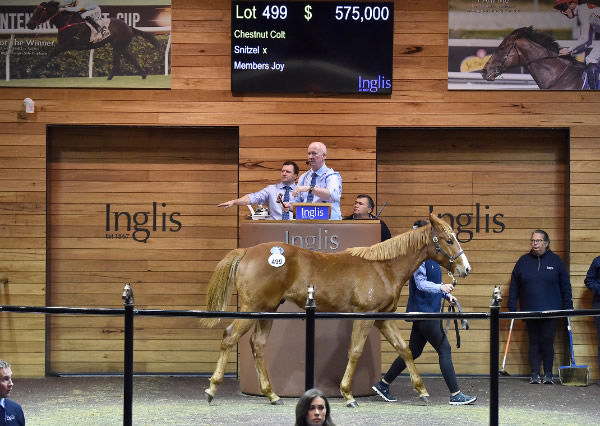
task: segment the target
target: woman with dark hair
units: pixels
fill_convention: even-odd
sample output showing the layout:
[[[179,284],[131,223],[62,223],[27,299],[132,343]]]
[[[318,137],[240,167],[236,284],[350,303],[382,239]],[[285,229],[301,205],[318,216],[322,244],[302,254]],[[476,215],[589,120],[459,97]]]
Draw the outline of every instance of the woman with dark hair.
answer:
[[[559,256],[549,249],[550,239],[547,233],[539,228],[532,232],[530,239],[531,250],[519,258],[515,265],[512,273],[509,291],[508,305],[509,311],[517,311],[517,301],[522,311],[539,311],[569,309],[573,309],[572,292],[568,273],[563,262]],[[545,318],[541,319],[525,319],[529,341],[529,356],[531,367],[531,377],[528,383],[535,384],[553,384],[554,339],[556,331],[556,318]],[[542,362],[544,367],[544,377],[540,376]]]
[[[306,391],[300,398],[296,406],[296,419],[295,426],[321,425],[330,426],[335,426],[335,425],[331,418],[328,400],[320,390],[316,388],[313,388]]]

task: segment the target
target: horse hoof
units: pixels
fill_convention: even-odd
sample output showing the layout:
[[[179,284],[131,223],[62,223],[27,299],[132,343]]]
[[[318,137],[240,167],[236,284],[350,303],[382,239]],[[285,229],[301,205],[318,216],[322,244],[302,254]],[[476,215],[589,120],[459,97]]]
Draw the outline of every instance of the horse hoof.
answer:
[[[142,76],[142,79],[146,79],[147,77],[146,73],[145,75],[144,73]]]
[[[352,408],[357,408],[358,406],[357,402],[354,400],[347,402],[346,405],[347,407]]]
[[[210,404],[212,401],[214,397],[215,396],[211,395],[206,389],[205,393],[207,400],[208,403]]]
[[[271,405],[283,405],[283,401],[281,399],[278,399],[271,401]]]
[[[108,76],[107,80],[109,80],[109,81],[113,79],[114,76]]]
[[[420,396],[421,401],[426,405],[430,404],[430,399],[428,395],[422,395],[424,396]]]

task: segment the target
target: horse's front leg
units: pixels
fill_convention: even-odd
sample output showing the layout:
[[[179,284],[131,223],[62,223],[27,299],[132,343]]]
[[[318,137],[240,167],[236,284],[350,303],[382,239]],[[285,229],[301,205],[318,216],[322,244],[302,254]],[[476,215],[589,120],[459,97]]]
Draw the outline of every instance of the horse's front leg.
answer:
[[[205,390],[208,402],[210,403],[216,394],[217,387],[222,383],[226,365],[228,361],[228,356],[233,346],[237,344],[239,340],[252,326],[257,320],[243,319],[236,319],[225,329],[223,339],[221,343],[219,358],[214,372],[210,379],[210,383],[209,388]]]
[[[351,407],[356,407],[358,406],[352,394],[352,387],[353,379],[357,364],[362,354],[365,342],[369,332],[375,320],[355,320],[353,324],[353,328],[350,346],[348,354],[348,363],[340,387],[341,394],[346,399],[346,406]]]
[[[410,374],[411,380],[413,387],[418,393],[420,398],[425,402],[429,402],[429,396],[422,379],[418,372],[409,347],[401,336],[399,327],[394,320],[383,320],[381,321],[376,321],[375,325],[396,350],[403,359]]]
[[[66,47],[59,45],[50,51],[47,56],[37,63],[31,67],[26,70],[27,74],[37,78],[42,77],[37,73],[42,71],[46,68],[48,64],[54,57],[67,50]]]
[[[272,326],[272,320],[259,320],[251,337],[250,342],[254,359],[260,387],[262,393],[269,398],[272,405],[280,404],[280,398],[277,394],[273,392],[264,357],[264,351]]]

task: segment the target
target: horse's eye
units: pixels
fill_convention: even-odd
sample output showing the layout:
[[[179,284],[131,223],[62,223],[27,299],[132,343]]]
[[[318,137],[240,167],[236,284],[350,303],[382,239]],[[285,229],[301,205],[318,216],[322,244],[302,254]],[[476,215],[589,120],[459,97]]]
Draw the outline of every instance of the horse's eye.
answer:
[[[447,239],[446,242],[450,245],[452,245],[454,243],[453,239]]]

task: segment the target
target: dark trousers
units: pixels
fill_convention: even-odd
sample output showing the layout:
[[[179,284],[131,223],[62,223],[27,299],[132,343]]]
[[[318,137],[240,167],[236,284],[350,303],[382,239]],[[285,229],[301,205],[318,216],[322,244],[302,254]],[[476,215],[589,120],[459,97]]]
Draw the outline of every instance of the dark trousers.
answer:
[[[598,347],[598,360],[599,370],[600,368],[600,316],[595,316],[594,318],[596,326],[597,331]],[[595,304],[595,303],[591,305],[593,309],[600,309],[600,304]]]
[[[417,359],[422,353],[427,341],[431,344],[438,354],[440,369],[451,394],[459,391],[451,356],[451,347],[445,334],[442,330],[440,320],[420,320],[413,322],[409,344],[413,359]],[[384,377],[386,383],[390,383],[407,367],[402,357],[397,357]]]
[[[540,368],[543,361],[545,374],[552,374],[553,363],[554,359],[554,341],[556,330],[556,319],[551,318],[549,319],[534,319],[525,321],[527,328],[529,340],[529,355],[532,374],[540,374]]]

